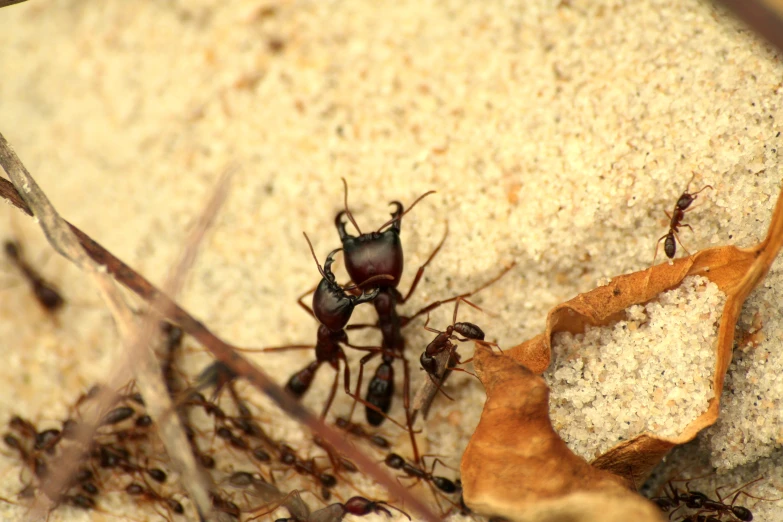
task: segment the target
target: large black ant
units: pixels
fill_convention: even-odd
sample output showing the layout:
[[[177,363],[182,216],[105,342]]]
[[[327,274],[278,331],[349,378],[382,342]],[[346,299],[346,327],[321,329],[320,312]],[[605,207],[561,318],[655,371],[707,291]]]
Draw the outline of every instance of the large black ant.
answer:
[[[397,201],[390,202],[395,208],[390,220],[383,224],[377,231],[362,233],[348,208],[348,183],[343,179],[345,191],[344,201],[345,209],[336,215],[335,224],[343,246],[346,268],[352,281],[361,281],[380,273],[390,273],[394,278],[372,284],[381,290],[373,302],[378,316],[377,326],[382,333],[382,360],[368,386],[365,407],[365,412],[368,423],[378,427],[387,417],[394,391],[394,370],[392,364],[395,357],[403,359],[404,381],[403,399],[408,423],[411,424],[409,395],[410,377],[407,362],[403,355],[405,344],[401,329],[415,318],[461,297],[468,297],[494,283],[512,267],[507,268],[497,277],[473,292],[431,303],[410,316],[400,316],[397,312],[397,307],[405,303],[415,291],[426,267],[433,259],[444,243],[449,230],[418,271],[405,297],[397,289],[403,269],[404,259],[400,235],[402,217],[420,201],[435,191],[428,191],[415,200],[407,210],[403,210],[403,205]],[[362,379],[364,365],[379,353],[374,351],[361,359],[357,387],[358,392]],[[343,216],[347,216],[358,232],[358,237],[347,233]],[[346,329],[359,328],[367,325],[352,325]]]
[[[392,215],[392,219],[383,224],[377,231],[362,233],[347,206],[348,189],[347,182],[343,179],[345,190],[345,209],[337,214],[335,222],[343,247],[346,269],[352,281],[363,281],[378,274],[388,274],[394,277],[389,280],[379,281],[374,285],[379,292],[373,303],[379,316],[378,325],[382,334],[382,360],[369,384],[366,397],[365,412],[368,423],[376,427],[383,422],[391,406],[391,401],[394,391],[394,371],[392,366],[395,356],[401,357],[404,350],[404,339],[401,334],[402,322],[395,308],[410,297],[421,279],[424,269],[442,246],[445,236],[427,261],[420,267],[408,292],[404,297],[397,289],[403,271],[404,261],[402,246],[399,236],[401,229],[401,218],[422,199],[435,191],[430,191],[417,198],[405,212],[399,200],[391,202],[396,208]],[[406,412],[409,408],[408,403],[409,372],[406,361],[403,356],[404,372],[404,396]],[[342,218],[345,214],[358,231],[360,236],[353,236],[347,233]],[[374,352],[362,357],[357,387],[358,392],[361,382],[364,365],[378,353]]]
[[[680,227],[686,227],[693,230],[689,224],[682,223],[685,214],[689,209],[690,205],[697,199],[697,194],[708,188],[712,189],[712,185],[706,185],[694,193],[687,192],[688,188],[695,177],[695,172],[685,189],[678,199],[671,215],[667,212],[664,212],[670,220],[669,231],[658,239],[654,256],[653,263],[654,264],[660,242],[664,239],[664,252],[669,259],[673,259],[676,253],[676,243],[679,243],[686,252],[691,255],[683,245],[679,238],[678,233]]]
[[[378,352],[381,348],[361,347],[350,345],[344,329],[357,305],[372,301],[381,291],[377,288],[358,296],[347,294],[346,290],[357,289],[368,283],[376,283],[390,279],[393,276],[386,274],[377,274],[369,277],[361,284],[351,287],[340,287],[331,269],[335,255],[342,249],[336,249],[329,253],[323,267],[319,264],[309,238],[304,234],[311,252],[322,278],[313,295],[312,309],[306,306],[301,300],[303,296],[299,297],[299,304],[319,321],[315,351],[315,360],[291,376],[284,388],[297,397],[302,397],[309,389],[319,368],[326,362],[337,372],[332,387],[322,410],[321,418],[325,418],[332,404],[339,381],[340,362],[343,362],[345,392],[350,395],[350,371],[346,356],[341,344],[360,350]],[[263,351],[279,351],[306,348],[311,346],[293,345],[275,348],[268,348]]]
[[[45,310],[50,313],[55,313],[65,304],[65,300],[55,286],[44,279],[23,257],[21,244],[18,241],[8,240],[4,242],[4,249],[7,256],[20,270],[31,286],[36,299]]]

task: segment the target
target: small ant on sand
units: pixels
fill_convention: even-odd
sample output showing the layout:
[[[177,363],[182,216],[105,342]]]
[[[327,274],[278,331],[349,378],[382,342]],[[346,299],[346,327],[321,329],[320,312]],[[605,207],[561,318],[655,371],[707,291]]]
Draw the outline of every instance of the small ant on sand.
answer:
[[[420,360],[423,369],[433,378],[437,377],[438,369],[435,356],[445,351],[449,351],[453,355],[456,350],[456,345],[450,341],[455,340],[462,342],[466,342],[470,340],[484,341],[485,335],[481,328],[472,323],[466,322],[456,322],[460,302],[464,302],[469,305],[479,310],[480,308],[466,299],[459,296],[455,305],[452,324],[447,327],[445,331],[441,331],[428,327],[429,319],[429,314],[423,328],[438,335],[428,345],[425,350],[421,355]],[[455,333],[464,336],[464,338],[457,337]]]
[[[657,240],[653,264],[654,264],[660,242],[664,239],[664,252],[669,259],[673,259],[676,254],[677,243],[690,255],[683,245],[679,238],[678,233],[680,227],[686,227],[693,230],[689,224],[682,223],[685,213],[693,209],[688,209],[697,198],[697,194],[708,188],[713,189],[712,185],[705,185],[700,189],[693,193],[687,192],[688,188],[697,174],[693,173],[692,177],[687,184],[685,189],[678,199],[671,215],[667,212],[664,212],[670,220],[669,231]]]

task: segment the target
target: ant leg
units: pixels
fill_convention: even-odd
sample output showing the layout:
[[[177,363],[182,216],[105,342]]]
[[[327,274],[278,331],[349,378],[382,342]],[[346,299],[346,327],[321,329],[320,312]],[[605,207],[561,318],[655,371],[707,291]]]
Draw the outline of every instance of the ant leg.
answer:
[[[440,331],[433,328],[428,327],[428,324],[430,320],[430,315],[431,314],[427,313],[427,317],[425,323],[423,327],[426,330],[430,332],[438,334],[442,333],[444,333]]]
[[[351,330],[367,328],[378,328],[380,327],[376,324],[353,324],[345,326],[345,330]]]
[[[403,327],[417,317],[424,314],[428,313],[444,304],[463,298],[470,297],[487,288],[495,283],[510,271],[516,264],[516,262],[512,262],[509,266],[505,268],[495,277],[473,291],[455,296],[441,301],[436,301],[426,306],[410,316],[400,317],[401,327]]]
[[[683,244],[678,235],[677,232],[673,232],[673,234],[680,246],[688,255],[689,256],[693,255],[688,251],[688,250]],[[683,226],[685,225],[680,225]]]
[[[297,302],[299,306],[307,312],[311,317],[315,318],[315,315],[311,307],[304,303],[302,299],[308,295],[312,294],[317,288],[317,286],[314,286],[306,292],[302,294],[297,298]]]
[[[662,236],[657,240],[655,248],[653,262],[652,260],[651,266],[654,266],[655,260],[657,256],[658,247],[659,247],[661,241],[665,239],[668,235],[668,233]]]
[[[358,394],[348,393],[349,397],[353,398],[355,402],[354,407],[356,402],[358,402],[380,414],[386,419],[390,420],[391,422],[404,430],[408,431],[409,427],[404,425],[398,421],[397,421],[384,412],[378,407],[363,399]]]
[[[445,242],[449,231],[447,220],[446,225],[446,229],[443,237],[439,243],[422,266],[420,266],[410,287],[404,298],[399,301],[399,305],[405,303],[415,290],[423,274],[425,269],[437,254]]]
[[[754,496],[744,491],[742,491],[755,483],[760,481],[765,478],[762,476],[755,479],[745,484],[727,494],[726,496],[722,497],[719,494],[718,496],[721,502],[723,502],[732,495],[734,495],[730,506],[734,506],[735,503],[740,494],[754,499],[765,501],[773,502],[783,500],[783,497],[775,499],[770,499],[759,497]],[[716,488],[716,494],[718,494],[717,490],[722,488]]]
[[[378,352],[371,352],[364,356],[360,361],[359,371],[355,394],[351,395],[349,388],[346,392],[348,395],[354,398],[358,397],[360,392],[363,375],[364,366],[368,362],[378,354]],[[354,413],[357,401],[355,400],[351,407],[348,417],[349,422],[350,422]],[[346,379],[346,386],[348,385],[348,381]]]
[[[415,419],[412,418],[410,404],[410,372],[407,359],[403,358],[403,403],[405,412],[407,428],[411,442],[411,445],[416,464],[418,464],[420,460],[417,443],[415,437],[413,426]]]
[[[439,464],[448,469],[450,469],[454,471],[458,471],[456,469],[449,466],[439,458],[437,456],[433,455],[424,455],[421,457],[432,457],[433,459],[431,467],[429,473],[433,475],[436,465]]]
[[[466,373],[469,375],[478,379],[477,375],[465,369],[456,367],[457,366],[450,366],[452,367],[447,366],[445,369],[449,371],[454,371]],[[461,363],[462,364],[466,364],[472,360],[472,358],[468,360]]]
[[[336,369],[335,376],[331,389],[326,402],[322,411],[320,418],[324,421],[331,406],[335,396],[339,382],[339,365]],[[345,365],[345,374],[346,388],[349,389],[348,385],[350,376],[347,361],[348,360],[344,360],[344,354],[342,359]]]
[[[273,352],[279,352],[295,350],[314,349],[316,345],[284,345],[286,346],[263,348],[259,349],[245,348],[237,348],[236,351],[250,353]]]

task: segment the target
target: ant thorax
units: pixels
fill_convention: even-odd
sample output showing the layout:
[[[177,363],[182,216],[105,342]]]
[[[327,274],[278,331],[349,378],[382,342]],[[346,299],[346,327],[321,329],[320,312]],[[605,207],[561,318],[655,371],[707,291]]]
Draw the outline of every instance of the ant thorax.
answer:
[[[398,286],[403,270],[404,263],[403,252],[398,230],[393,227],[381,232],[373,232],[355,236],[345,235],[341,238],[343,247],[346,270],[353,281],[358,284],[374,276],[385,274],[392,276],[392,280],[382,280],[372,285],[378,287]]]

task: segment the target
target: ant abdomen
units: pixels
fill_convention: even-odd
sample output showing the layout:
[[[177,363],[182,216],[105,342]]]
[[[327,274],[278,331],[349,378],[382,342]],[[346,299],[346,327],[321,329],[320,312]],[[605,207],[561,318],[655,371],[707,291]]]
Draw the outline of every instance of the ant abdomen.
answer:
[[[393,469],[402,469],[405,462],[403,458],[399,455],[395,453],[389,453],[386,458],[385,462],[387,466]]]
[[[484,340],[485,335],[481,328],[476,325],[472,323],[466,322],[459,322],[454,324],[453,329],[458,333],[469,339],[478,340]]]
[[[369,383],[368,390],[366,397],[367,402],[378,408],[380,412],[366,406],[366,416],[368,423],[374,426],[378,426],[382,424],[391,406],[392,397],[394,392],[394,370],[392,364],[384,361],[377,369],[375,374]]]
[[[308,390],[312,382],[316,372],[321,365],[320,361],[317,360],[312,362],[302,370],[296,373],[290,378],[285,387],[285,389],[297,397],[302,397]]]
[[[664,251],[667,257],[671,259],[675,257],[676,251],[676,246],[675,239],[673,234],[670,234],[665,237],[664,244]]]
[[[433,476],[432,479],[433,484],[439,489],[445,493],[449,494],[457,492],[457,487],[453,481],[444,477],[437,476]]]

